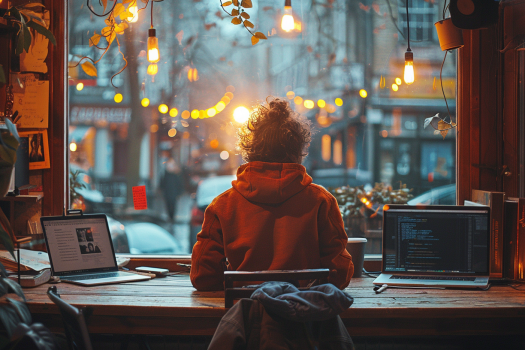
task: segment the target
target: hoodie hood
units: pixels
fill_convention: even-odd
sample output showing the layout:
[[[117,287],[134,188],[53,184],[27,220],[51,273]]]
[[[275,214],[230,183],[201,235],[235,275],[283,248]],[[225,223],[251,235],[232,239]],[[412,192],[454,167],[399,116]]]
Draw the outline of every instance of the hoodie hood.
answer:
[[[233,188],[239,192],[243,197],[250,201],[267,204],[277,204],[285,201],[305,188],[312,183],[312,179],[306,172],[305,167],[299,164],[291,163],[269,163],[256,161],[245,164],[239,167],[237,171],[237,179],[232,182]]]

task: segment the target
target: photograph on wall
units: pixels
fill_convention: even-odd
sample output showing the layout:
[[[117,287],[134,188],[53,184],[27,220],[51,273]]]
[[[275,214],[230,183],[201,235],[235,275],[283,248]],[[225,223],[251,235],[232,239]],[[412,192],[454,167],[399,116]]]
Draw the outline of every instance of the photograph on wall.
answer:
[[[28,137],[29,149],[29,168],[30,170],[50,168],[49,150],[48,141],[47,130],[38,130],[34,131],[19,132],[20,136],[24,137]]]

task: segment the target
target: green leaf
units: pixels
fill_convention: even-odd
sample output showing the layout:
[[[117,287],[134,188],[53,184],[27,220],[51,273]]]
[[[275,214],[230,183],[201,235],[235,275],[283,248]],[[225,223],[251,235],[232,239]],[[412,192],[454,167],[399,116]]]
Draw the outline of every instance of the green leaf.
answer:
[[[25,10],[23,9],[19,12],[29,18],[30,21],[31,19],[36,21],[42,23],[42,25],[46,26],[46,24],[44,20],[35,12],[30,10]]]
[[[0,304],[0,322],[3,324],[4,328],[10,338],[13,331],[20,322],[20,319],[17,312],[11,304]]]
[[[7,273],[3,265],[3,264],[0,263],[0,275],[3,277],[7,277]]]
[[[12,240],[8,233],[6,232],[2,226],[1,224],[0,227],[0,243],[2,243],[6,249],[10,252],[14,259],[14,248]]]
[[[27,26],[33,29],[50,40],[53,45],[56,45],[56,40],[52,32],[43,26],[33,21],[27,22]]]
[[[31,315],[25,303],[19,301],[11,298],[7,298],[7,299],[15,308],[20,318],[25,324],[29,325],[33,322],[32,321]]]
[[[1,283],[16,294],[17,295],[24,300],[24,303],[26,300],[24,294],[20,285],[14,281],[8,278],[2,278],[1,280],[0,278],[0,283]]]
[[[6,80],[3,68],[3,67],[0,63],[0,83],[6,83]]]

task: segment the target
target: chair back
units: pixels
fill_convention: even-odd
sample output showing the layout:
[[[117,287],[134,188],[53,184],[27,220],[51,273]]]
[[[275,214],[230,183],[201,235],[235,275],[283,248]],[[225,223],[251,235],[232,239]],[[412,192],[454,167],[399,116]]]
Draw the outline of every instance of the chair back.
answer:
[[[244,287],[234,288],[234,282],[267,281],[283,281],[295,284],[299,281],[304,280],[319,280],[328,278],[329,274],[329,269],[308,269],[304,270],[277,270],[255,271],[224,271],[225,299],[225,308],[231,308],[235,299],[245,298],[249,298],[251,295],[257,288],[248,288]],[[309,288],[299,288],[301,291]]]
[[[61,314],[68,343],[70,350],[92,350],[91,342],[84,317],[83,310],[73,306],[61,299],[59,294],[58,294],[56,286],[52,286],[48,288],[47,294],[51,301],[57,305]]]

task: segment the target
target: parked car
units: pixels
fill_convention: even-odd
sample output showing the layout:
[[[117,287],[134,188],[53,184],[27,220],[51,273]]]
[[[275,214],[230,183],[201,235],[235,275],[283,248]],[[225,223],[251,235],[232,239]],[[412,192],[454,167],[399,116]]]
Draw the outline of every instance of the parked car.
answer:
[[[183,254],[185,253],[179,243],[168,231],[156,224],[148,222],[134,222],[124,224],[108,216],[108,223],[114,247],[116,253],[147,254]]]
[[[407,202],[408,205],[415,205],[419,204],[432,205],[456,205],[456,184],[450,184],[448,185],[440,186],[423,193]]]
[[[191,212],[189,245],[191,250],[196,242],[196,236],[201,229],[204,218],[204,213],[207,207],[213,200],[217,196],[232,187],[232,181],[236,179],[236,175],[225,175],[221,176],[217,176],[208,178],[203,180],[199,183],[196,191],[195,202]]]
[[[82,209],[84,213],[111,213],[111,203],[107,203],[107,202],[103,193],[96,189],[92,178],[89,174],[89,172],[73,164],[70,164],[70,173],[69,175],[71,180],[72,173],[78,172],[77,180],[79,184],[84,186],[81,188],[76,188],[75,191],[83,198],[82,205]]]

